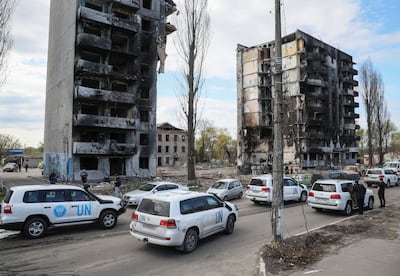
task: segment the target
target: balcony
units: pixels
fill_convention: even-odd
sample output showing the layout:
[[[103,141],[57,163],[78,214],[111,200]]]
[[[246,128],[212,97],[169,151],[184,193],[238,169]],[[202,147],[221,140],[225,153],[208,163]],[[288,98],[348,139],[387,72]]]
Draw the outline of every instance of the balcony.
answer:
[[[108,143],[88,142],[73,142],[73,154],[99,155],[131,155],[135,154],[137,150],[135,144],[119,143]]]
[[[114,4],[117,3],[121,6],[123,6],[127,9],[129,9],[135,12],[140,9],[140,0],[114,0],[113,2]]]
[[[85,46],[98,49],[106,50],[110,50],[111,48],[111,42],[109,39],[103,38],[93,34],[85,33],[79,33],[77,36],[77,45],[81,47]]]
[[[117,129],[134,130],[136,129],[136,120],[132,118],[121,118],[105,116],[101,116],[84,114],[74,114],[74,126],[87,126],[103,128]]]
[[[168,16],[175,12],[177,10],[176,5],[173,1],[169,1],[167,0],[166,3],[166,8],[165,15]]]
[[[92,62],[86,60],[80,59],[77,64],[76,66],[76,70],[80,73],[84,73],[102,75],[107,75],[113,70],[113,66],[109,65]]]
[[[134,104],[135,103],[135,99],[133,94],[131,94],[120,92],[114,92],[114,91],[98,89],[90,88],[82,86],[76,86],[75,89],[75,98],[80,99],[85,99],[97,101],[109,102],[124,103],[128,104],[130,103]]]
[[[177,29],[175,26],[169,23],[166,23],[165,26],[166,34],[168,35],[176,31]]]
[[[98,11],[85,7],[80,7],[78,11],[78,18],[81,19],[85,19],[89,20],[103,24],[116,27],[130,32],[138,32],[139,24],[136,22],[132,20],[124,19],[112,16],[113,15],[108,14]],[[125,2],[129,2],[127,1],[122,1]]]

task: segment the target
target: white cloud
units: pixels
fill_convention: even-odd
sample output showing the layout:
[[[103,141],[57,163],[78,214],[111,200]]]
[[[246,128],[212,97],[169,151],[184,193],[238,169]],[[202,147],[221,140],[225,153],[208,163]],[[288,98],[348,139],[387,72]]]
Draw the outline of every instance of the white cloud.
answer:
[[[295,0],[284,0],[282,7],[282,35],[288,34],[300,29],[352,55],[355,62],[360,63],[369,56],[381,71],[387,90],[387,101],[393,120],[400,115],[397,107],[393,103],[398,102],[397,89],[399,83],[395,75],[399,69],[397,58],[400,54],[400,33],[398,28],[394,31],[387,31],[384,25],[397,20],[389,17],[389,12],[397,2],[393,1],[387,6],[387,1],[337,0],[326,1],[314,0],[301,1]],[[9,59],[8,83],[0,89],[0,133],[11,134],[19,138],[23,144],[35,146],[43,140],[44,110],[45,98],[47,46],[48,42],[49,0],[21,0],[16,8],[13,24],[14,47]],[[211,17],[212,39],[207,58],[205,71],[208,78],[219,79],[216,83],[208,79],[206,104],[203,117],[214,122],[215,126],[229,129],[234,138],[236,134],[236,44],[252,46],[274,39],[274,1],[256,0],[247,1],[239,0],[209,0],[209,9]],[[167,92],[159,89],[157,118],[159,123],[168,121],[180,127],[186,127],[179,121],[177,113],[179,109],[175,95],[167,97],[176,87],[169,87]],[[166,68],[167,72],[178,71],[178,61],[173,42],[174,33],[168,39]],[[15,122],[10,124],[10,118],[14,118]],[[178,4],[186,0],[175,0]],[[170,81],[171,86],[177,85]]]

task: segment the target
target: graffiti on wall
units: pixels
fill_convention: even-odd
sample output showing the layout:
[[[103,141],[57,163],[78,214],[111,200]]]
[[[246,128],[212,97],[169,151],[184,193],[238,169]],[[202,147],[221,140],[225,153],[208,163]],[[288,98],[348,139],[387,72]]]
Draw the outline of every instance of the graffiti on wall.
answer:
[[[52,170],[56,170],[59,180],[64,181],[68,181],[72,180],[72,160],[67,154],[61,153],[47,153],[45,156],[45,161],[44,174],[49,175]]]

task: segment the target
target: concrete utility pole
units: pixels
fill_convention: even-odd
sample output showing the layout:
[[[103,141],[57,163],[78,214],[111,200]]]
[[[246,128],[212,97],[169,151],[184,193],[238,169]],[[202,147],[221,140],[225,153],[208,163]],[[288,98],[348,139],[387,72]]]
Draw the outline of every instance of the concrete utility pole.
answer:
[[[282,242],[283,238],[283,106],[282,83],[282,62],[281,39],[281,27],[280,4],[280,0],[275,0],[275,65],[273,68],[274,86],[273,131],[274,135],[273,148],[273,166],[272,164],[273,172],[273,198],[271,207],[272,209],[271,222],[274,241]]]

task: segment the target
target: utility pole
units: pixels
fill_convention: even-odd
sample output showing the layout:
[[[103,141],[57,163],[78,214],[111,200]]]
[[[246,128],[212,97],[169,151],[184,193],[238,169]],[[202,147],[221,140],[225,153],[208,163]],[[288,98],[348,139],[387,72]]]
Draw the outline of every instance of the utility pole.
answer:
[[[280,4],[280,0],[275,0],[275,63],[273,67],[274,93],[273,106],[273,135],[274,139],[273,144],[273,163],[272,167],[273,171],[273,196],[271,208],[272,213],[271,218],[272,232],[274,240],[280,242],[283,240],[283,106],[282,83],[282,62],[281,39],[281,23]]]

